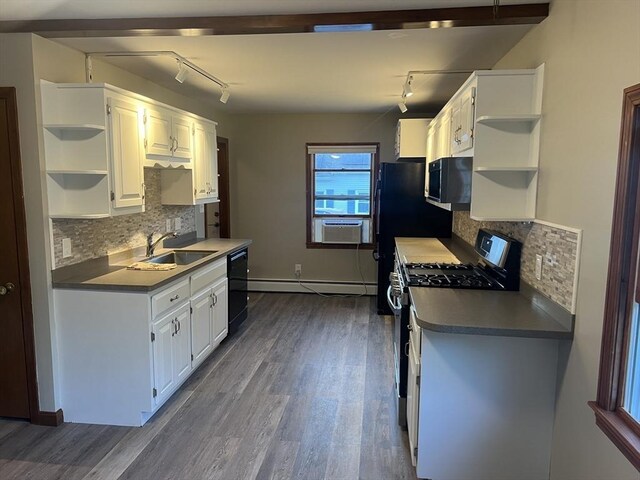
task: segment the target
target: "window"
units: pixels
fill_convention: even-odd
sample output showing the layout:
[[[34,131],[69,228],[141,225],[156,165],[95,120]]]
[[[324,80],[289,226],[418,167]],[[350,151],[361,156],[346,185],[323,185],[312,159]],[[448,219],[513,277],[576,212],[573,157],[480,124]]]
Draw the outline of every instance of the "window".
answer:
[[[323,236],[323,224],[333,221],[338,222],[346,222],[350,219],[357,223],[361,222],[361,243],[367,245],[373,243],[373,215],[375,175],[377,170],[379,144],[307,144],[307,219],[307,245],[311,247],[334,246],[348,247],[356,245],[331,243]]]
[[[605,306],[597,400],[589,403],[596,415],[596,423],[625,456],[640,470],[640,267],[639,263],[640,239],[640,84],[625,90],[619,160],[616,187],[608,279]]]

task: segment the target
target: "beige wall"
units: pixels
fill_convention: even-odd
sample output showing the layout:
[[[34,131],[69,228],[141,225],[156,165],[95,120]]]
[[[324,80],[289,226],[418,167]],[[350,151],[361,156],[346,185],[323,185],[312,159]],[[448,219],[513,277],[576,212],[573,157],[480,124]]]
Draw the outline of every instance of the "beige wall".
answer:
[[[544,91],[539,190],[537,218],[584,229],[578,296],[575,338],[563,351],[560,367],[560,381],[553,443],[551,479],[563,480],[638,479],[638,473],[597,428],[587,401],[595,399],[607,270],[623,89],[640,81],[640,2],[636,0],[555,0],[551,6],[550,17],[528,34],[495,68],[530,68],[546,62]]]
[[[307,114],[239,115],[237,121],[239,127],[230,146],[231,156],[237,170],[231,179],[232,236],[253,239],[250,256],[251,279],[293,279],[294,263],[302,263],[302,280],[360,281],[354,250],[306,249],[306,155],[305,144],[316,142],[379,142],[381,146],[381,161],[392,161],[397,117],[394,112],[384,115],[370,114]],[[376,281],[376,266],[369,249],[359,252],[363,273],[367,282]]]

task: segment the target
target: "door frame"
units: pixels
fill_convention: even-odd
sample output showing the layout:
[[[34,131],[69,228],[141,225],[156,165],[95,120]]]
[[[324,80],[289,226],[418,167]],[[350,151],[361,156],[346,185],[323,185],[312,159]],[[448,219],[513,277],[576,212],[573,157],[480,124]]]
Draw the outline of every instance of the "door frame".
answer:
[[[9,159],[13,196],[13,205],[16,227],[17,248],[19,269],[19,279],[26,365],[29,408],[31,422],[36,424],[54,426],[59,425],[63,420],[62,409],[55,412],[44,412],[40,410],[37,380],[34,327],[27,236],[27,232],[22,173],[16,89],[15,87],[0,87],[0,99],[6,101],[9,150]]]
[[[223,175],[220,168],[221,161],[220,150],[218,146],[218,185],[220,205],[219,208],[220,215],[219,220],[220,225],[219,230],[219,234],[220,238],[231,238],[230,221],[230,204],[229,181],[230,174],[229,169],[230,165],[229,156],[229,140],[224,137],[217,136],[217,145],[224,145],[224,150],[225,154],[222,163],[224,163]],[[208,223],[208,219],[205,216],[205,227]]]

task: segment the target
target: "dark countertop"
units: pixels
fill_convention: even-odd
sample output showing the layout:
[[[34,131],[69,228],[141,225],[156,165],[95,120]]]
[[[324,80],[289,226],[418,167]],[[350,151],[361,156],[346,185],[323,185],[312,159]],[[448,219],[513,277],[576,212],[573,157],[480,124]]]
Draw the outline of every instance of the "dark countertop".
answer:
[[[148,293],[191,273],[195,270],[226,256],[230,253],[252,244],[251,240],[241,239],[200,239],[178,246],[182,250],[205,251],[215,251],[215,253],[195,262],[166,271],[149,271],[127,270],[127,266],[142,258],[131,255],[118,256],[116,260],[105,257],[58,269],[52,272],[52,288],[99,290]],[[173,248],[157,248],[156,256]]]
[[[418,325],[426,330],[444,333],[540,338],[571,339],[573,335],[574,316],[565,309],[541,294],[525,283],[521,281],[521,290],[516,292],[415,287],[409,287],[410,302],[415,310]],[[473,248],[457,237],[452,239],[441,239],[441,243],[460,260],[466,263],[476,261],[478,257],[473,255]],[[416,255],[417,239],[410,239],[412,250],[407,257],[410,261]],[[426,251],[433,250],[433,239],[425,239]],[[396,239],[398,244],[406,249],[407,239]]]

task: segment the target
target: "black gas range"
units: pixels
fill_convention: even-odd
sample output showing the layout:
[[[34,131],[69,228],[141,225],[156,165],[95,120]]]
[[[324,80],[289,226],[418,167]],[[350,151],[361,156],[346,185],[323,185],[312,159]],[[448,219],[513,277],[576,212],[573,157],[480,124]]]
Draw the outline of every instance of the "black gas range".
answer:
[[[475,251],[479,256],[477,263],[402,263],[396,256],[395,269],[390,276],[390,285],[387,292],[388,303],[395,316],[394,341],[394,355],[399,425],[406,425],[406,406],[408,359],[405,350],[409,340],[408,332],[410,309],[409,288],[419,287],[515,291],[519,290],[521,244],[515,240],[496,232],[480,229],[476,238]]]

